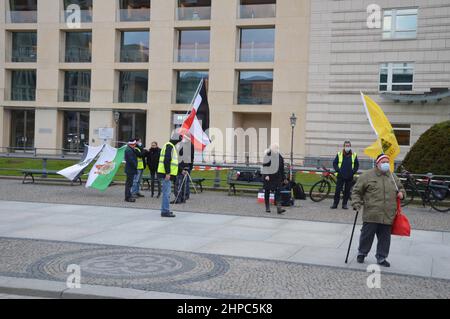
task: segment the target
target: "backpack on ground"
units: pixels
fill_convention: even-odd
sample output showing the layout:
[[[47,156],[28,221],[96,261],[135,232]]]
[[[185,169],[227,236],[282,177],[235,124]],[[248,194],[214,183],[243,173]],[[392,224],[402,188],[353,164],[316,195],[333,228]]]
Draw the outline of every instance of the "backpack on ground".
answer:
[[[295,183],[293,186],[293,190],[294,198],[298,200],[306,200],[306,198],[307,198],[302,184],[300,183]]]

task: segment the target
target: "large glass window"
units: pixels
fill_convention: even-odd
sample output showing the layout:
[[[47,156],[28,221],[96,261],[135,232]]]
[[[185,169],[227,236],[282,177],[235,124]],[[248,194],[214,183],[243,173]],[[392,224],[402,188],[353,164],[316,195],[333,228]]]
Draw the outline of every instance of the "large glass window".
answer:
[[[150,21],[150,16],[151,0],[120,0],[120,9],[119,15],[120,21]]]
[[[119,144],[125,144],[132,138],[141,138],[144,145],[145,145],[146,131],[146,113],[124,112],[119,112],[120,114],[118,124],[118,136]]]
[[[36,70],[11,70],[11,100],[16,101],[35,101],[36,93]]]
[[[273,71],[240,71],[239,74],[238,97],[238,104],[263,104],[268,105],[272,104],[273,82]]]
[[[37,0],[9,0],[9,22],[14,23],[37,23]]]
[[[177,16],[178,20],[209,20],[211,17],[211,0],[178,0]]]
[[[92,0],[64,0],[64,21],[67,21],[67,18],[71,16],[74,12],[72,10],[68,10],[69,6],[74,5],[75,5],[79,6],[80,10],[81,18],[81,22],[89,23],[92,22],[92,18],[93,10]]]
[[[240,0],[240,18],[243,19],[266,18],[272,18],[276,16],[276,0]]]
[[[178,62],[209,62],[210,46],[210,30],[179,30],[178,53]]]
[[[78,63],[91,62],[92,37],[92,32],[88,31],[84,31],[80,32],[66,32],[66,43],[65,62],[74,62]]]
[[[89,112],[85,111],[65,111],[64,114],[64,136],[63,147],[66,152],[75,153],[82,153],[84,150],[84,145],[89,143],[89,122],[90,116]]]
[[[91,71],[65,71],[64,102],[90,102],[91,75]]]
[[[12,32],[12,49],[11,62],[36,62],[37,58],[37,32]]]
[[[393,130],[394,128],[394,133],[398,142],[399,146],[410,146],[411,144],[411,125],[409,124],[392,124]]]
[[[119,103],[147,103],[148,79],[148,71],[120,71],[119,82]]]
[[[121,34],[121,51],[120,62],[149,62],[149,31],[122,31]]]
[[[35,110],[11,110],[10,146],[12,149],[12,151],[17,150],[30,150],[34,147],[35,125]]]
[[[417,34],[417,21],[418,9],[393,9],[384,11],[383,30],[383,39],[400,39],[415,38]]]
[[[206,71],[179,71],[177,74],[177,84],[176,103],[181,104],[190,104],[192,101],[200,83],[202,79],[207,79],[209,73]]]
[[[380,68],[380,81],[379,90],[383,92],[384,91],[390,92],[393,91],[413,91],[414,67],[412,63],[383,63]]]
[[[244,29],[240,29],[240,43],[239,62],[273,62],[274,60],[275,28],[252,28],[246,29],[242,28]]]

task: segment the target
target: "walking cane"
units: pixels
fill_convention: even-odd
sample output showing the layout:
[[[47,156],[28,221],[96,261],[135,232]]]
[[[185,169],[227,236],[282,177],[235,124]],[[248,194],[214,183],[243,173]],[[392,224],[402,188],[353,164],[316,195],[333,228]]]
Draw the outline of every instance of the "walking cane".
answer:
[[[352,242],[353,237],[355,228],[356,226],[357,219],[358,217],[359,211],[357,210],[354,222],[351,236],[349,245],[347,254],[345,262],[347,265],[348,261],[348,260],[351,248]]]

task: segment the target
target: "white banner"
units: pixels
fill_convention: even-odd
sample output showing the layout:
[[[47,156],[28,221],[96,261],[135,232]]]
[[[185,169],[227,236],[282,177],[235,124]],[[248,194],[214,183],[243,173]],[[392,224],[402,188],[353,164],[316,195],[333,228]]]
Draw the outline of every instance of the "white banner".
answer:
[[[87,152],[85,151],[84,155],[81,161],[78,163],[74,165],[64,169],[56,173],[65,177],[71,181],[74,181],[80,174],[97,156],[102,150],[105,145],[101,145],[96,147],[86,146],[87,150]]]

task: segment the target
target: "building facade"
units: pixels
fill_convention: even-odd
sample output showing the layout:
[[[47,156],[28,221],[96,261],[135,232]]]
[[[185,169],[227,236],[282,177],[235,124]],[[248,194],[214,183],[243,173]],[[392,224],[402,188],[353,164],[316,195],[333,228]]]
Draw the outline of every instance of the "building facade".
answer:
[[[345,140],[351,140],[359,153],[375,139],[362,107],[360,90],[373,97],[383,108],[393,123],[404,155],[423,132],[433,124],[450,118],[450,104],[447,92],[450,85],[450,0],[378,0],[379,10],[367,11],[372,1],[350,0],[70,0],[0,0],[0,151],[35,151],[44,154],[77,153],[87,144],[98,145],[106,141],[116,144],[138,135],[149,145],[151,141],[165,142],[173,128],[181,124],[200,80],[206,78],[211,114],[211,126],[220,130],[225,140],[227,128],[242,129],[268,129],[268,141],[257,142],[259,153],[273,140],[279,140],[282,153],[289,154],[291,150],[290,114],[295,113],[298,119],[294,131],[295,158],[333,156]],[[235,143],[232,149],[253,159],[258,157],[245,145]],[[214,151],[216,161],[235,158],[224,149]],[[377,19],[367,19],[372,14],[378,15],[380,25],[376,25]]]

